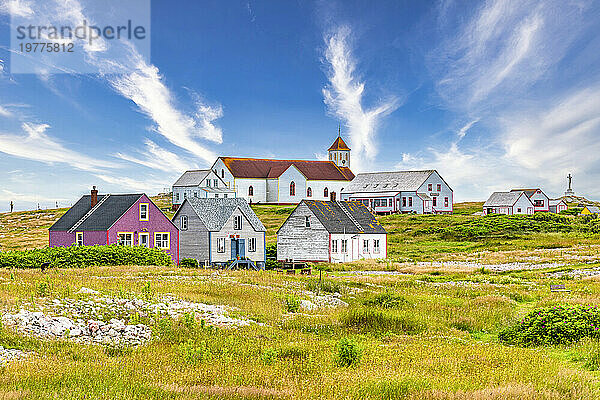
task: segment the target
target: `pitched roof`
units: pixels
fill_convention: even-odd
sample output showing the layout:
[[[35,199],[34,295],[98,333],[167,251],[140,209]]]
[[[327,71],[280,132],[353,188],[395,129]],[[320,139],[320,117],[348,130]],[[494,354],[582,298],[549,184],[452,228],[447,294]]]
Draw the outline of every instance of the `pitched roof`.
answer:
[[[531,188],[527,189],[512,189],[511,192],[524,192],[528,198],[532,198],[530,197],[535,194],[538,190],[543,194],[545,195],[543,191],[541,189],[537,188]]]
[[[137,201],[144,195],[142,194],[123,194],[109,195],[104,202],[100,203],[106,195],[99,195],[98,200],[99,203],[94,212],[87,216],[76,229],[76,231],[106,231]],[[85,216],[91,209],[91,195],[85,195],[74,205],[57,221],[48,229],[51,231],[68,231]]]
[[[350,150],[350,149],[341,137],[342,136],[338,136],[328,150],[328,151],[337,150]]]
[[[550,199],[549,202],[549,206],[555,206],[561,203],[566,204],[565,200],[561,198],[557,199]]]
[[[417,191],[435,170],[424,170],[422,171],[406,171],[388,172],[366,173],[358,174],[348,187],[344,189],[344,193],[361,192],[383,192]]]
[[[202,181],[210,172],[210,170],[189,170],[184,172],[180,178],[172,185],[175,187],[179,187],[198,186]]]
[[[494,192],[488,199],[484,204],[483,207],[506,207],[513,206],[519,198],[525,192],[519,191],[513,191],[509,192]]]
[[[323,225],[329,233],[346,233],[350,234],[359,233],[371,233],[386,234],[386,232],[366,206],[360,202],[343,202],[329,201],[303,200],[302,203],[306,204],[315,216]]]
[[[336,166],[332,161],[287,160],[262,159],[248,158],[222,157],[220,158],[235,178],[277,178],[293,165],[309,180],[328,180],[351,181],[355,176],[349,168]]]
[[[595,214],[599,214],[600,212],[600,207],[596,206],[591,206],[589,205],[585,207],[590,213]]]
[[[184,202],[188,202],[194,211],[209,231],[220,231],[224,225],[229,219],[235,210],[239,208],[249,221],[253,228],[257,231],[266,231],[265,227],[248,204],[245,199],[241,198],[187,198]],[[176,218],[177,214],[176,215],[172,218]]]

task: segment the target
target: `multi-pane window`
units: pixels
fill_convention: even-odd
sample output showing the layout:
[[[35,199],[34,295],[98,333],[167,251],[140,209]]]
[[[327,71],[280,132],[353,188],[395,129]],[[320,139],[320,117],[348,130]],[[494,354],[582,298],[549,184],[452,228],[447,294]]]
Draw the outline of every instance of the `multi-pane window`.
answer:
[[[178,191],[176,194],[176,200],[179,201],[180,199],[180,194]]]
[[[120,245],[127,246],[133,246],[133,233],[118,233],[118,241]]]
[[[307,228],[311,226],[310,222],[310,218],[309,216],[305,216],[305,227],[307,227]]]
[[[293,180],[290,184],[289,191],[290,196],[295,196],[295,187],[296,189],[295,183]]]
[[[207,187],[211,187],[211,180],[209,179],[206,180],[206,185]]]
[[[432,188],[433,185],[432,184],[428,184],[428,191],[432,192],[430,191],[434,190]]]
[[[216,188],[218,187],[218,179],[214,179],[213,181],[215,189]]]
[[[188,216],[184,215],[182,215],[180,221],[181,229],[183,230],[187,230],[188,228]]]
[[[249,238],[248,243],[248,251],[251,252],[256,252],[256,238]]]
[[[83,246],[84,244],[83,232],[77,232],[76,235],[76,242],[77,246]]]
[[[341,242],[341,252],[343,253],[347,253],[348,241],[347,239],[342,239]]]
[[[312,190],[309,186],[307,189],[307,197],[312,197]]]
[[[373,239],[373,253],[378,254],[380,251],[380,241],[379,239],[375,239],[374,241]]]
[[[363,242],[363,253],[369,253],[369,240],[364,239]]]
[[[140,203],[139,206],[139,220],[142,221],[148,221],[149,219],[149,204],[147,203]]]
[[[404,207],[408,206],[407,205],[406,197],[402,197],[402,206]]]
[[[224,253],[225,251],[225,238],[217,238],[217,252],[220,253]]]
[[[170,234],[167,232],[156,232],[155,234],[154,241],[154,245],[156,248],[163,249],[169,249],[170,247]]]
[[[234,229],[237,230],[241,230],[242,228],[242,217],[241,215],[238,215],[234,216]]]
[[[411,207],[412,207],[413,203],[413,201],[412,197],[409,197],[408,200],[408,206]]]
[[[441,190],[441,184],[437,184],[437,191],[440,192]]]
[[[446,197],[444,199],[444,207],[448,207],[449,205],[449,199],[450,198]]]
[[[437,206],[437,197],[434,196],[432,199],[432,202],[433,206]]]
[[[249,186],[248,190],[248,194],[249,196],[253,196],[254,192],[253,194],[254,190],[253,192],[253,186]]]
[[[331,245],[332,253],[337,253],[338,251],[338,240],[332,240]]]
[[[544,201],[542,200],[534,200],[534,206],[537,207],[543,207],[544,205]]]

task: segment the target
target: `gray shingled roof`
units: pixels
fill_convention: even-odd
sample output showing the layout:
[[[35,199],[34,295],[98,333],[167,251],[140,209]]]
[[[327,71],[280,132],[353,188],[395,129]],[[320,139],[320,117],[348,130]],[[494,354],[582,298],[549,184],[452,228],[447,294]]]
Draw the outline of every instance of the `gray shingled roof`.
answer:
[[[184,173],[173,185],[175,187],[181,187],[198,186],[202,181],[210,172],[210,170],[189,170]]]
[[[385,230],[379,223],[370,211],[360,202],[343,202],[329,201],[303,200],[302,202],[308,206],[315,216],[324,226],[329,233],[346,233],[350,234],[361,233],[371,233],[386,234]]]
[[[423,171],[402,171],[392,172],[362,173],[357,175],[354,179],[343,191],[344,193],[363,192],[416,191],[435,170],[425,170]]]
[[[510,191],[512,192],[494,192],[484,204],[484,207],[502,207],[513,206],[518,199],[524,192]]]
[[[77,227],[76,231],[105,231],[117,221],[143,194],[117,194],[111,195],[89,216]],[[91,210],[91,195],[85,195],[56,222],[48,229],[51,231],[67,231]],[[105,195],[99,194],[98,201],[100,202]]]
[[[266,231],[265,227],[248,204],[245,199],[241,198],[189,198],[185,200],[189,203],[200,219],[209,231],[220,231],[224,225],[229,219],[235,210],[239,208],[249,221],[256,231]]]
[[[594,214],[600,214],[600,208],[596,206],[591,206],[589,205],[585,207],[589,210],[587,211],[589,211]]]

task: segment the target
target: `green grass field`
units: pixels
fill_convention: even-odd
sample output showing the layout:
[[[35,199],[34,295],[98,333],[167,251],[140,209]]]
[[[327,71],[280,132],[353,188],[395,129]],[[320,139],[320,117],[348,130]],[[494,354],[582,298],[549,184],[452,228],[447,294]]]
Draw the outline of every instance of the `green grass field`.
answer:
[[[454,216],[382,216],[380,220],[389,233],[389,259],[333,266],[319,285],[318,276],[283,275],[274,271],[246,272],[183,269],[175,267],[95,267],[46,271],[11,269],[0,270],[0,309],[13,311],[62,299],[94,299],[78,292],[83,287],[94,289],[107,296],[117,298],[140,298],[158,302],[167,295],[194,302],[233,307],[230,316],[248,318],[260,323],[238,328],[213,328],[188,320],[162,322],[149,316],[142,321],[153,329],[153,340],[135,349],[118,349],[96,345],[80,345],[68,340],[43,340],[20,333],[7,326],[0,327],[0,346],[34,352],[29,358],[0,367],[0,398],[91,399],[239,399],[244,398],[305,399],[599,399],[600,395],[600,340],[591,338],[564,345],[521,347],[500,343],[498,334],[536,308],[567,304],[600,305],[600,278],[556,278],[550,273],[598,266],[600,238],[590,230],[594,221],[570,219],[550,227],[558,232],[546,231],[546,221],[518,221],[519,231],[514,223],[503,220],[490,233],[467,239],[442,238],[486,221],[472,215],[481,203],[458,204]],[[0,244],[3,250],[42,247],[47,243],[47,227],[65,210],[53,210],[0,215]],[[268,242],[274,242],[276,230],[291,211],[292,207],[253,205],[268,230]],[[477,263],[492,264],[559,262],[566,265],[495,273],[477,267]],[[317,296],[338,301],[336,306],[300,307],[300,300],[317,305]],[[355,273],[359,269],[400,271],[393,274]],[[550,292],[551,284],[565,284],[569,292]]]

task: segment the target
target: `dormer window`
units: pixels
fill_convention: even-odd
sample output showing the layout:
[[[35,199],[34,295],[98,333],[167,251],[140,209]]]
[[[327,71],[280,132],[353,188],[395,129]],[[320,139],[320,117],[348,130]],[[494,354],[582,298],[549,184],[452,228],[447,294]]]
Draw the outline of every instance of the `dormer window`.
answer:
[[[139,220],[142,221],[149,221],[149,204],[147,203],[140,203],[139,206]]]

